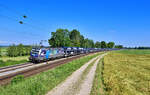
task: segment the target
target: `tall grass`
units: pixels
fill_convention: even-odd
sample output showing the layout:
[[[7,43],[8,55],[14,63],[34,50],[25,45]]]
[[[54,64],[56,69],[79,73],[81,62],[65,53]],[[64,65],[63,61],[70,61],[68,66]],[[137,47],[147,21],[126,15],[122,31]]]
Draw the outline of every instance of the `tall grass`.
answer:
[[[105,95],[105,88],[103,76],[103,72],[104,68],[103,59],[101,59],[97,66],[95,75],[92,88],[90,95]]]
[[[107,94],[112,95],[150,95],[150,54],[145,54],[145,51],[143,51],[143,53],[139,50],[140,51],[135,50],[137,51],[123,51],[117,52],[118,53],[113,52],[104,57],[104,77],[104,82],[106,86]],[[132,52],[132,54],[130,53]]]
[[[8,61],[12,60],[10,61],[15,61],[28,60],[28,57],[30,56],[24,56],[12,57],[8,57],[4,56],[6,57],[1,57],[0,60],[4,61],[4,62]]]
[[[21,64],[27,62],[28,62],[28,57],[30,56],[22,56],[18,57],[0,57],[0,67],[8,66],[12,65]]]
[[[5,61],[0,60],[0,67],[3,67],[12,65],[21,64],[27,62],[27,60],[14,61],[10,60],[3,62]]]
[[[0,87],[0,95],[43,95],[60,83],[64,80],[76,70],[80,68],[80,67],[91,59],[99,55],[100,54],[93,54],[95,55],[86,56],[79,59],[77,59],[67,64],[64,64],[60,66],[55,68],[39,74],[25,79],[24,81],[18,82],[15,84],[10,84],[4,87]]]

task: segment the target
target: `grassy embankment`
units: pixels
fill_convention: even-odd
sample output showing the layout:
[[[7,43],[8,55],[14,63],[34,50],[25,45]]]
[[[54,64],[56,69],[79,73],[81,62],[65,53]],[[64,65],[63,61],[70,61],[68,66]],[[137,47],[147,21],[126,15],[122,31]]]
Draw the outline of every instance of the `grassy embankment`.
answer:
[[[8,66],[18,64],[22,64],[23,63],[28,62],[28,57],[30,56],[22,56],[14,57],[10,57],[6,56],[7,47],[3,48],[1,48],[2,54],[2,56],[0,58],[0,67]]]
[[[53,69],[49,70],[45,72],[43,72],[37,75],[27,78],[23,81],[21,81],[17,83],[10,84],[2,87],[0,87],[0,95],[43,95],[56,86],[63,81],[76,70],[80,68],[80,67],[91,59],[101,54],[99,53],[100,54],[96,54],[88,56],[83,57],[79,59],[73,61],[67,64],[64,64],[60,66]]]
[[[123,50],[119,51],[114,51],[110,53],[106,56],[104,58],[104,63],[102,62],[99,63],[97,67],[96,72],[95,78],[93,83],[93,87],[91,93],[91,95],[149,95],[150,93],[150,50]]]

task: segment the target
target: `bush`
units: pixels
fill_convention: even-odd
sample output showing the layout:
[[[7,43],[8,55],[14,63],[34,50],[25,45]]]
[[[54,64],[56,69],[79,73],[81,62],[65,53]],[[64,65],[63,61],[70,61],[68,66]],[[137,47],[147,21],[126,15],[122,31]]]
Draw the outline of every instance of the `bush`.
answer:
[[[5,63],[1,60],[0,61],[0,65],[3,64]]]
[[[12,57],[16,57],[18,54],[17,48],[15,44],[13,44],[13,45],[8,47],[7,52],[8,56]]]
[[[32,48],[32,46],[25,46],[22,44],[17,45],[13,44],[13,45],[8,47],[7,50],[7,55],[10,57],[15,57],[20,56],[29,55]]]
[[[15,84],[24,80],[24,76],[22,75],[18,75],[16,76],[11,80],[11,84]]]

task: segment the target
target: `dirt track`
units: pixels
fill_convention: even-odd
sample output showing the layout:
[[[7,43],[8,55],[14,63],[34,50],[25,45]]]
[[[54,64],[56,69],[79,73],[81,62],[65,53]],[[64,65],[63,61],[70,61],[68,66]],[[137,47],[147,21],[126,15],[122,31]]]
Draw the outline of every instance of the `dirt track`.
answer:
[[[49,92],[48,91],[47,95],[89,95],[91,90],[94,77],[96,69],[96,67],[99,61],[105,54],[99,56],[95,58],[94,58],[84,65],[79,69],[77,70],[62,83],[60,84]],[[81,84],[78,85],[80,89],[78,89],[75,87],[78,83],[78,81],[82,75],[82,74],[88,66],[90,64],[93,62],[94,62],[95,59],[96,61],[93,66],[92,66],[90,70]]]

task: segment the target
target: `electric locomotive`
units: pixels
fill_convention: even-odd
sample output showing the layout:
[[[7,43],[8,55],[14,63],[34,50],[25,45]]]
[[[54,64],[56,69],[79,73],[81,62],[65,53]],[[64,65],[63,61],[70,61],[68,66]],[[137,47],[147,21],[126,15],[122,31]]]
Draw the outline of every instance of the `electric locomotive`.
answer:
[[[52,59],[63,57],[65,56],[65,53],[63,48],[33,48],[31,51],[30,55],[29,60],[33,62],[37,62],[46,61]]]

